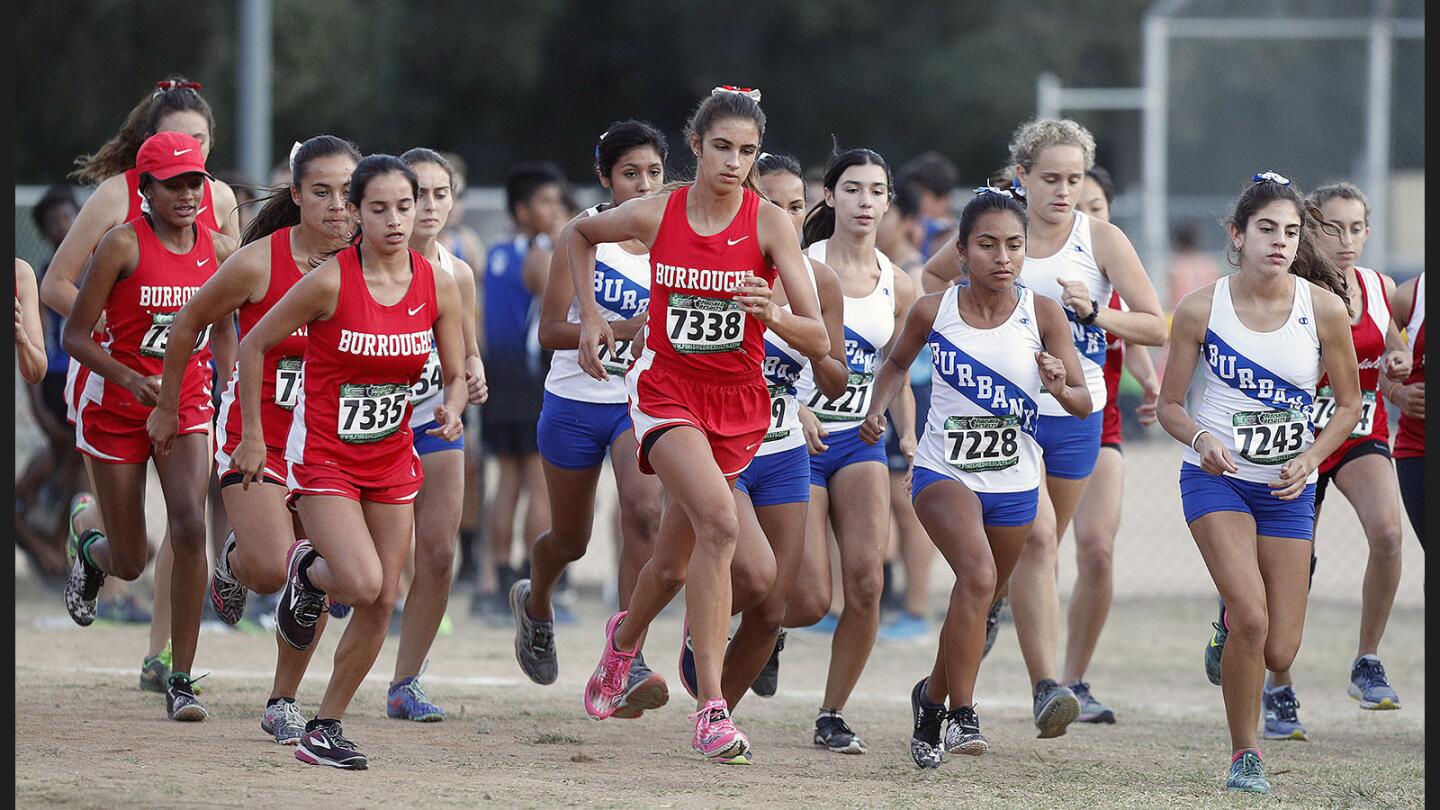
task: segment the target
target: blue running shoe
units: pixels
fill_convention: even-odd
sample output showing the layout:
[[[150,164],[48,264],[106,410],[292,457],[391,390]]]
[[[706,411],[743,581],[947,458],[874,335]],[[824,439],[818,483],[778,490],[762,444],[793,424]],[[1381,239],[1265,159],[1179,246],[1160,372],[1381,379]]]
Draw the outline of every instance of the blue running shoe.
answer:
[[[1221,661],[1225,644],[1228,638],[1228,631],[1222,623],[1216,622],[1212,624],[1215,631],[1204,651],[1204,668],[1207,679],[1214,685],[1221,686]]]
[[[445,719],[444,711],[429,700],[421,685],[418,674],[390,685],[388,693],[387,708],[387,716],[396,719],[403,719],[421,722],[439,722]],[[421,667],[422,674],[425,666]]]
[[[838,624],[838,616],[833,613],[827,613],[824,617],[814,624],[806,627],[796,629],[808,632],[827,634],[833,634]]]
[[[1245,750],[1233,758],[1226,784],[1226,790],[1257,793],[1269,793],[1269,786],[1259,752],[1254,750]]]
[[[905,611],[901,611],[894,621],[884,626],[879,632],[879,637],[887,641],[917,641],[926,639],[932,632],[931,624],[922,616]]]
[[[692,646],[687,617],[684,624],[684,631],[683,642],[678,665],[681,683],[691,697],[696,698],[698,691],[696,668],[694,652]]]
[[[1401,708],[1398,695],[1388,682],[1384,668],[1376,655],[1366,655],[1357,659],[1353,664],[1348,694],[1359,701],[1362,709],[1373,710],[1397,710]]]
[[[1096,699],[1091,692],[1088,682],[1078,681],[1069,685],[1069,687],[1079,701],[1081,708],[1078,718],[1079,722],[1115,724],[1115,714],[1113,710]]]
[[[344,619],[350,614],[352,607],[345,604],[331,602],[328,609],[329,616],[336,619]]]
[[[1277,688],[1265,688],[1262,693],[1262,713],[1264,721],[1263,738],[1275,740],[1295,740],[1304,741],[1308,739],[1306,729],[1298,719],[1298,701],[1291,685],[1285,685]]]

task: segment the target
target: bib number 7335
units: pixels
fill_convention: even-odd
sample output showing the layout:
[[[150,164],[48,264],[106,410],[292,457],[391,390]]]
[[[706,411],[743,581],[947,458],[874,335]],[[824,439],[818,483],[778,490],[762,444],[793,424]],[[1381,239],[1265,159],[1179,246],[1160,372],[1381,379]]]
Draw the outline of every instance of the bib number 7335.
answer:
[[[409,386],[403,383],[383,384],[344,384],[340,385],[338,417],[338,436],[344,442],[354,444],[372,443],[386,438],[395,433],[404,422],[410,391]]]
[[[1241,457],[1253,463],[1264,465],[1278,465],[1295,458],[1303,451],[1309,416],[1303,411],[1291,409],[1256,412],[1237,412],[1232,418],[1232,433],[1235,447]]]
[[[176,313],[152,313],[152,325],[147,330],[141,341],[139,350],[141,355],[150,357],[163,358],[166,352],[171,327]],[[201,351],[208,342],[211,325],[206,325],[197,336],[192,354]]]

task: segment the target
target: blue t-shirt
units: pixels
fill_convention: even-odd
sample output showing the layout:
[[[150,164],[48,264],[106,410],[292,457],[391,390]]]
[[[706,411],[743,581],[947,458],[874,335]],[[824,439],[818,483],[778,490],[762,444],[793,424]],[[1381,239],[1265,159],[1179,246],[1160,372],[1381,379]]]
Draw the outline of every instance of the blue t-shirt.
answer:
[[[530,239],[523,235],[517,235],[509,240],[492,245],[486,254],[484,287],[485,343],[487,356],[500,361],[524,362],[527,358],[530,334],[536,324],[536,301],[523,282],[523,263],[529,247]]]

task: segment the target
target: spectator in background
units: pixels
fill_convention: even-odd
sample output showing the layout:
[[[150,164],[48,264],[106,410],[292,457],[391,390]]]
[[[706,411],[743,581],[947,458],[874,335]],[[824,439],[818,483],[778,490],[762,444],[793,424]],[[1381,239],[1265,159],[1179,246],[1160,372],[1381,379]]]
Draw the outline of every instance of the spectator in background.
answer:
[[[882,608],[894,616],[879,629],[880,639],[893,641],[921,638],[932,631],[926,613],[931,567],[937,551],[916,515],[907,487],[910,465],[900,449],[893,425],[887,428],[885,437],[891,494],[892,518],[888,554],[883,567]],[[901,179],[896,186],[895,198],[878,226],[876,246],[919,285],[924,262],[920,248],[925,234],[921,198],[926,192],[918,181]],[[917,356],[910,369],[910,383],[916,402],[916,425],[923,425],[929,406],[932,363],[928,343]],[[893,587],[893,564],[897,556],[904,570],[904,593]]]
[[[1167,310],[1173,311],[1181,299],[1193,291],[1209,285],[1221,276],[1219,265],[1214,256],[1199,249],[1197,230],[1188,224],[1179,228],[1174,234],[1170,264],[1170,290]]]
[[[923,235],[918,249],[926,260],[955,233],[956,223],[951,214],[951,196],[958,182],[958,171],[953,163],[937,151],[930,150],[912,159],[901,167],[898,177],[899,185],[910,185],[918,192]]]
[[[442,156],[449,162],[454,171],[454,206],[445,226],[438,239],[455,257],[474,265],[478,276],[483,266],[475,260],[485,255],[485,246],[475,230],[464,223],[464,198],[466,165],[460,155],[450,152],[442,152]]]
[[[67,535],[66,506],[83,485],[83,460],[75,448],[73,431],[66,422],[65,383],[69,358],[60,345],[60,331],[63,321],[56,312],[47,308],[42,313],[45,350],[47,361],[44,376],[38,384],[27,385],[26,390],[33,417],[41,429],[46,444],[33,454],[16,482],[16,539],[42,577],[63,578],[67,568],[64,553],[64,543]],[[78,214],[79,207],[71,187],[65,184],[57,184],[48,188],[31,211],[35,226],[53,251],[63,240]],[[40,276],[48,269],[48,261],[41,267]]]
[[[551,235],[564,225],[563,190],[566,181],[553,163],[524,163],[514,167],[506,181],[506,205],[513,224],[511,235],[488,249],[482,283],[484,320],[482,355],[488,375],[497,383],[480,414],[483,449],[498,459],[499,481],[487,515],[487,544],[490,557],[480,570],[479,589],[471,611],[498,625],[512,622],[507,597],[508,589],[525,569],[509,565],[514,536],[514,520],[522,494],[528,496],[523,530],[527,543],[549,527],[549,510],[536,436],[538,418],[543,401],[543,381],[548,370],[538,344],[538,290],[526,286],[523,270],[527,253],[534,247],[551,250]]]

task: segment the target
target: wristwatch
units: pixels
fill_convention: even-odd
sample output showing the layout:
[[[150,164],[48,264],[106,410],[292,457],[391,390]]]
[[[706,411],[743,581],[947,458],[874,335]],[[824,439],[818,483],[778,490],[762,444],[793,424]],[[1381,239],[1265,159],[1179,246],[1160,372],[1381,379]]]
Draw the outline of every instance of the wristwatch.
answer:
[[[1094,323],[1098,316],[1099,309],[1097,300],[1093,298],[1091,299],[1092,311],[1088,316],[1078,318],[1078,322],[1083,325],[1090,325]]]

